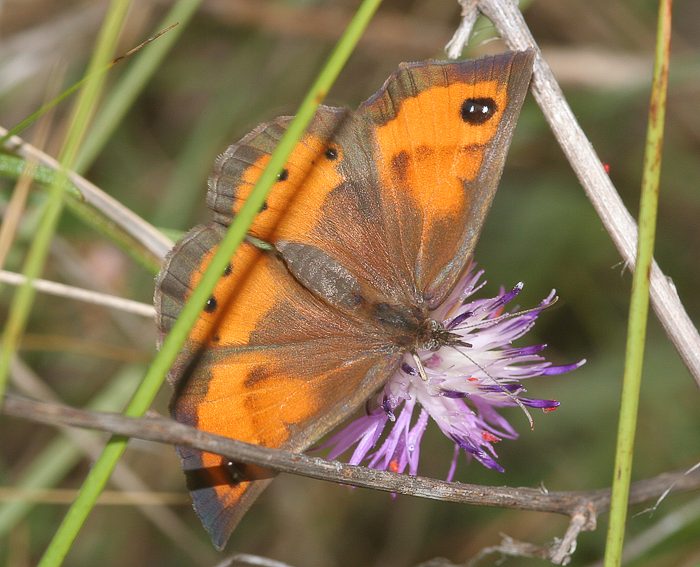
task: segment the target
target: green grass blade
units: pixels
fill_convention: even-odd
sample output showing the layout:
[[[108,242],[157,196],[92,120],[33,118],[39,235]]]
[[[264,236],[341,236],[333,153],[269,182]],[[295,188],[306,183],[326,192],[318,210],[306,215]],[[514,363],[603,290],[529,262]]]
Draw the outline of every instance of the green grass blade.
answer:
[[[87,170],[93,162],[142,90],[158,68],[162,61],[185,29],[188,22],[201,3],[201,0],[178,0],[165,16],[158,29],[163,29],[177,22],[177,26],[161,37],[140,54],[125,73],[123,78],[115,85],[106,101],[101,108],[81,149],[73,169],[81,173]]]
[[[0,350],[0,400],[4,396],[11,359],[26,325],[35,295],[32,280],[41,274],[49,248],[63,208],[67,182],[67,170],[71,169],[77,155],[77,151],[101,92],[104,81],[104,75],[96,72],[108,62],[114,50],[121,26],[130,3],[128,0],[113,0],[99,37],[97,45],[86,74],[89,78],[76,102],[59,160],[62,167],[49,189],[49,196],[43,217],[31,246],[23,268],[23,273],[28,280],[15,292],[4,330]]]
[[[97,115],[92,126],[81,147],[72,169],[81,173],[89,167],[146,84],[176,41],[200,4],[202,0],[179,0],[165,17],[159,29],[163,29],[175,23],[179,24],[165,33],[138,57],[112,91],[109,97]],[[67,201],[68,209],[81,220],[113,242],[151,273],[157,273],[160,266],[160,260],[138,243],[133,238],[100,212],[82,202],[81,194],[71,183],[67,187],[72,198]],[[55,99],[45,105],[8,132],[0,142],[20,132],[48,110],[72,94],[90,78],[88,74]],[[0,155],[0,174],[16,178],[20,175],[25,160],[8,155]],[[50,186],[56,177],[56,173],[43,166],[37,166],[35,179]],[[131,53],[117,59],[96,72],[102,75]]]
[[[639,230],[636,266],[633,276],[622,392],[612,490],[611,508],[604,563],[606,567],[616,567],[621,564],[637,420],[649,304],[649,275],[653,258],[662,152],[670,50],[672,0],[660,0],[659,5],[656,52],[644,160],[639,219]]]
[[[134,260],[152,274],[156,274],[160,267],[160,259],[145,247],[145,246],[107,216],[84,202],[83,196],[78,188],[68,180],[65,184],[66,205],[69,211],[82,221],[119,247]],[[0,153],[0,176],[12,179],[18,179],[26,164],[25,159]],[[33,179],[41,185],[49,188],[57,176],[56,171],[43,165],[38,165],[34,168]]]
[[[26,166],[27,161],[22,158],[7,154],[0,154],[0,176],[15,180],[18,180]],[[43,165],[37,164],[33,173],[33,179],[37,182],[49,186],[55,182],[56,175],[54,170]],[[66,185],[66,191],[80,199],[80,191],[72,184],[69,181]]]
[[[195,125],[188,133],[187,140],[175,160],[175,164],[163,193],[167,196],[159,205],[153,216],[152,221],[154,225],[182,229],[192,226],[193,215],[202,199],[202,192],[192,188],[203,188],[212,166],[212,156],[220,152],[230,142],[227,138],[233,124],[242,122],[242,117],[250,116],[256,104],[265,103],[265,97],[260,94],[261,85],[257,87],[258,93],[256,97],[251,97],[248,89],[234,88],[241,83],[238,75],[242,69],[258,69],[274,49],[268,38],[254,38],[245,43],[228,65],[221,70],[221,76],[227,78],[218,89],[218,94],[206,101],[206,108]],[[272,73],[266,73],[262,88],[264,91],[264,84]]]
[[[110,71],[114,66],[130,57],[146,45],[150,43],[173,28],[175,26],[170,26],[140,44],[123,55],[116,58],[100,68],[91,68],[90,72],[57,96],[43,105],[12,128],[7,131],[4,135],[0,137],[0,148],[13,136],[18,135],[46,113],[76,92],[88,82]]]
[[[14,135],[18,135],[22,132],[42,116],[63,101],[69,97],[85,85],[89,78],[88,75],[84,77],[69,87],[53,99],[43,105],[6,132],[4,136],[0,137],[0,148]],[[110,64],[103,69],[97,71],[97,73],[102,74],[106,73],[113,66]]]
[[[199,284],[192,294],[125,411],[125,416],[136,417],[143,415],[150,406],[207,299],[236,248],[242,241],[248,228],[264,202],[266,196],[289,155],[313,117],[315,111],[344,65],[372,16],[382,0],[364,0],[301,105],[297,114],[274,152],[266,168],[218,248]],[[53,567],[61,564],[119,459],[125,450],[128,440],[119,436],[114,436],[92,468],[82,487],[39,564],[40,567]]]
[[[83,171],[88,168],[134,101],[173,45],[200,4],[202,0],[179,0],[165,17],[160,32],[119,58],[115,59],[102,68],[94,72],[98,75],[104,74],[114,66],[147,44],[153,44],[140,55],[115,87],[104,105],[100,110],[73,164],[73,171]],[[68,200],[68,207],[78,218],[114,242],[151,273],[157,273],[161,261],[101,213],[83,203],[80,194],[73,185],[67,184],[70,195],[78,199]],[[72,94],[91,78],[92,74],[88,73],[79,81],[7,132],[0,140],[0,144],[33,123],[39,117]],[[0,155],[0,173],[16,178],[20,175],[24,160],[8,155]],[[35,179],[49,185],[55,180],[57,174],[46,167],[38,166]]]
[[[112,220],[89,205],[71,195],[66,201],[66,207],[73,215],[95,230],[119,248],[150,274],[157,275],[161,265],[161,259]]]

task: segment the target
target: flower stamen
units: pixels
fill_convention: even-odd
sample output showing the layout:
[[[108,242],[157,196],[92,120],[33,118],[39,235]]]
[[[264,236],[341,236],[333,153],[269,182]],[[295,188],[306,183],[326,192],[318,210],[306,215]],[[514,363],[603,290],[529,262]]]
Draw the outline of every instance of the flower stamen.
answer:
[[[495,378],[482,366],[471,357],[459,349],[452,347],[452,348],[467,359],[478,368],[495,384],[497,388],[511,399],[524,413],[529,423],[531,430],[534,430],[534,421],[530,413],[525,406],[516,395],[503,385]]]

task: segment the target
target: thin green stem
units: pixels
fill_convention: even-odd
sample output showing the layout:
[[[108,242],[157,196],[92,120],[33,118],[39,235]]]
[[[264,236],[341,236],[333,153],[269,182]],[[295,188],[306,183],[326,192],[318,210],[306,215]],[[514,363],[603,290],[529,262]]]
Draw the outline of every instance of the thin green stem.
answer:
[[[605,552],[605,567],[618,567],[621,563],[637,420],[649,302],[649,276],[653,257],[661,164],[670,50],[672,0],[660,0],[659,5],[656,51],[645,152],[639,218],[639,230],[636,265],[633,277],[627,338],[625,367],[622,390],[617,443],[612,489],[610,519]]]
[[[111,70],[114,66],[138,52],[141,48],[150,43],[174,27],[173,25],[146,40],[134,48],[130,49],[127,53],[114,59],[100,67],[96,66],[90,66],[90,72],[57,96],[43,105],[12,128],[0,137],[0,148],[13,136],[18,135],[46,113],[73,94],[85,85]]]
[[[121,122],[133,103],[157,69],[162,61],[185,29],[188,22],[201,3],[201,0],[178,0],[164,18],[157,29],[163,29],[175,23],[179,24],[153,43],[137,57],[111,91],[109,96],[101,108],[79,153],[73,170],[82,173],[86,171],[103,148],[116,128]]]
[[[0,176],[15,180],[18,180],[26,166],[27,160],[22,158],[7,154],[0,154]],[[55,182],[56,176],[55,170],[41,164],[37,164],[32,175],[33,180],[49,187]],[[66,185],[66,191],[77,198],[81,198],[81,192],[69,181]]]
[[[82,221],[115,244],[150,273],[156,274],[160,267],[160,260],[140,242],[105,214],[86,203],[78,187],[67,180],[64,187],[65,191],[65,204],[70,212]],[[18,179],[27,161],[15,156],[0,154],[0,176]],[[33,171],[33,180],[48,188],[54,183],[58,173],[51,168],[38,164]]]
[[[13,136],[21,133],[38,119],[60,103],[69,97],[85,85],[89,78],[88,76],[85,76],[70,86],[56,97],[43,105],[38,109],[15,125],[15,126],[8,130],[4,136],[0,137],[0,147]],[[106,68],[97,71],[100,74],[104,74],[113,66],[110,63]]]
[[[267,166],[218,248],[199,284],[190,297],[130,402],[124,413],[130,417],[142,416],[150,406],[202,309],[233,254],[244,238],[247,230],[263,203],[278,173],[313,117],[316,110],[341,70],[381,1],[377,0],[364,0],[301,105],[297,114],[273,153]],[[53,567],[61,564],[127,445],[127,438],[114,436],[108,443],[100,458],[96,461],[38,567]]]
[[[49,195],[44,213],[24,264],[23,273],[27,278],[27,282],[16,291],[12,302],[3,334],[0,349],[0,400],[4,396],[10,365],[11,358],[24,331],[35,296],[33,280],[41,274],[49,248],[63,208],[67,183],[67,172],[75,161],[77,151],[102,90],[104,75],[95,72],[103,67],[113,53],[121,26],[129,6],[129,0],[113,0],[105,24],[102,28],[96,49],[87,71],[89,77],[75,105],[59,160],[62,168],[56,176],[49,189]]]

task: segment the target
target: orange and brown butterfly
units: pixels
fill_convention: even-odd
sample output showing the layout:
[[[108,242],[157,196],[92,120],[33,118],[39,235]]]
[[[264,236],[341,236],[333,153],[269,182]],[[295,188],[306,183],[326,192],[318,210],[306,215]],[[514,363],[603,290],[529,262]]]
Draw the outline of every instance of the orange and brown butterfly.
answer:
[[[171,408],[174,419],[202,430],[261,445],[303,452],[354,412],[393,375],[405,354],[450,343],[452,336],[428,314],[441,305],[468,264],[501,175],[505,158],[532,72],[533,52],[508,52],[474,61],[403,63],[381,88],[355,111],[321,106],[309,129],[293,151],[249,233],[269,246],[242,243],[224,272],[169,375],[175,390]],[[155,300],[160,336],[166,335],[215,252],[225,230],[252,189],[291,118],[281,117],[252,131],[218,158],[209,182],[208,203],[215,217],[209,224],[192,229],[171,251],[157,280]],[[270,481],[270,473],[233,463],[218,455],[179,448],[196,510],[217,548],[222,548],[246,510]]]

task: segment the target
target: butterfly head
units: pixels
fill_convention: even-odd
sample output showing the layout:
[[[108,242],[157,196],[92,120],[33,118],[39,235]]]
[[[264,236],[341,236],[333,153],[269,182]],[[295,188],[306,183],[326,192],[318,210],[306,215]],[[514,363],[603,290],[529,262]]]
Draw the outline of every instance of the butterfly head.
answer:
[[[463,342],[461,336],[448,330],[447,330],[443,324],[435,319],[428,318],[419,326],[416,341],[415,348],[419,350],[437,351],[444,346],[455,345],[461,345]]]

